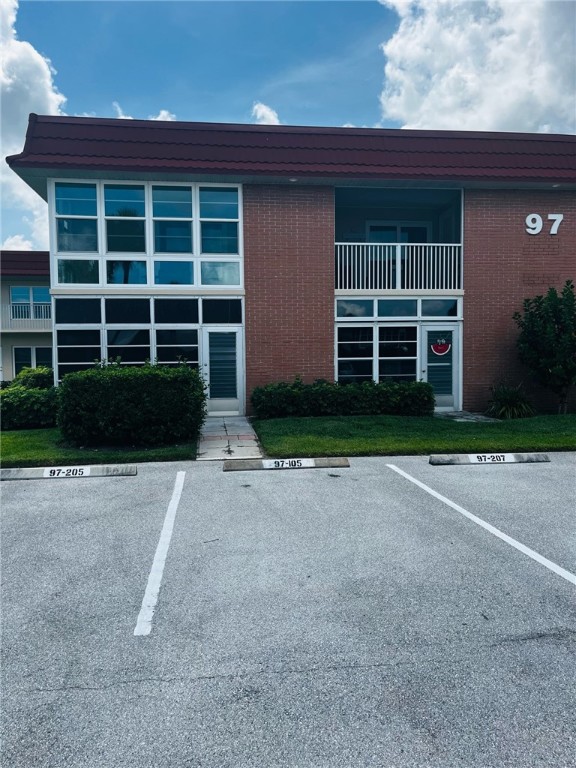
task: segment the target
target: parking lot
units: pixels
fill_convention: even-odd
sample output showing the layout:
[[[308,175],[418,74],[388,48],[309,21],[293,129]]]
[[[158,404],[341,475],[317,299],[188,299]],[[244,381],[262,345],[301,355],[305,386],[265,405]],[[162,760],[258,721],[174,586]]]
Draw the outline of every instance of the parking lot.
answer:
[[[427,456],[350,459],[350,468],[223,473],[221,462],[142,464],[134,477],[55,479],[3,482],[3,764],[15,768],[121,768],[357,768],[479,768],[576,767],[576,463],[574,454],[550,454],[551,463],[430,467]],[[155,586],[158,600],[139,626],[139,619]]]

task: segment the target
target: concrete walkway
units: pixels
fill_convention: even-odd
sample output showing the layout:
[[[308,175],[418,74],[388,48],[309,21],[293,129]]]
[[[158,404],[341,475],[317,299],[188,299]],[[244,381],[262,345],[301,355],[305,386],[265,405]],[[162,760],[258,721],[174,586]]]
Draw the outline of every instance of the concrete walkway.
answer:
[[[242,416],[225,416],[219,417],[213,416],[207,418],[202,429],[200,440],[198,446],[197,460],[220,460],[261,458],[262,454],[254,431],[246,417]]]

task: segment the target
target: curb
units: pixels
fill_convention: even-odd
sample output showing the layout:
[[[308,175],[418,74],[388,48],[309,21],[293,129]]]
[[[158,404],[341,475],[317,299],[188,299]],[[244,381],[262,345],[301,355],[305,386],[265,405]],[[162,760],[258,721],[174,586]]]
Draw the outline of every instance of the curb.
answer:
[[[551,462],[547,454],[531,453],[490,453],[488,454],[469,454],[447,455],[431,455],[428,462],[432,465],[467,465],[471,464],[486,465],[494,465],[512,463],[534,463]]]
[[[70,466],[27,468],[9,468],[0,470],[0,480],[23,480],[46,479],[80,479],[90,477],[137,476],[137,465],[95,465],[93,466]]]
[[[242,471],[265,470],[284,470],[330,468],[345,468],[350,466],[348,458],[323,458],[307,459],[291,458],[289,459],[247,459],[225,460],[223,463],[223,471]]]

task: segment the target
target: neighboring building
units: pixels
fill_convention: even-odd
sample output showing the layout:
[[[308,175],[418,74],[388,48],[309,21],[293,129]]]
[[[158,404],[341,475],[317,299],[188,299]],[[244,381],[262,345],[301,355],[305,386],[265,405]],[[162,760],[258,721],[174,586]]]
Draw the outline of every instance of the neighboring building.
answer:
[[[305,379],[430,381],[440,409],[485,409],[491,385],[500,379],[526,377],[516,362],[514,313],[524,299],[575,278],[576,214],[576,136],[182,123],[31,115],[24,151],[7,162],[50,206],[51,289],[55,310],[55,364],[57,376],[92,365],[94,359],[119,357],[129,365],[150,359],[172,364],[183,358],[200,367],[208,382],[210,412],[245,412],[254,386],[300,375]]]
[[[52,366],[52,333],[49,252],[2,251],[0,255],[0,381],[10,381],[23,367]]]

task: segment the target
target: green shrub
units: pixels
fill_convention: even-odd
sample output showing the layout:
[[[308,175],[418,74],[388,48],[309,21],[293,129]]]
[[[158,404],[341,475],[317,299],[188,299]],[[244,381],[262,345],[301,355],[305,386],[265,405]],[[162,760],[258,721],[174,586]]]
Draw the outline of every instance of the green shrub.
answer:
[[[10,386],[20,386],[29,389],[49,389],[54,386],[54,375],[52,367],[41,366],[34,368],[24,367],[17,375]]]
[[[343,385],[323,380],[318,380],[311,384],[304,384],[300,378],[296,378],[292,383],[284,382],[274,383],[253,389],[251,400],[257,418],[277,418],[293,416],[394,415],[408,415],[419,416],[432,415],[434,410],[434,397],[432,387],[424,382],[414,382],[398,383],[394,382],[376,383],[371,381]]]
[[[507,384],[503,381],[491,387],[492,396],[490,400],[486,415],[501,419],[513,419],[530,417],[535,415],[535,411],[529,402],[522,388],[522,383],[516,386]]]
[[[197,370],[184,365],[173,368],[150,365],[139,367],[110,365],[65,375],[59,387],[60,403],[58,423],[64,437],[77,445],[129,445],[152,446],[196,439],[205,417],[206,399],[204,384]]]
[[[53,386],[49,389],[29,388],[14,384],[0,392],[0,413],[2,430],[28,429],[35,428],[52,427],[56,424],[57,406],[57,392]]]

